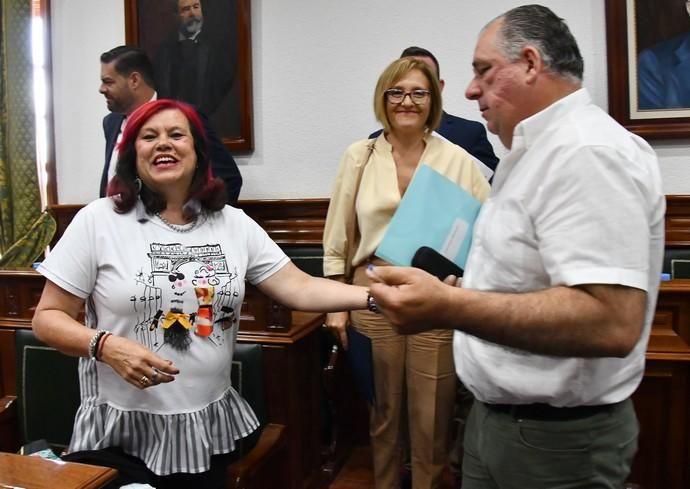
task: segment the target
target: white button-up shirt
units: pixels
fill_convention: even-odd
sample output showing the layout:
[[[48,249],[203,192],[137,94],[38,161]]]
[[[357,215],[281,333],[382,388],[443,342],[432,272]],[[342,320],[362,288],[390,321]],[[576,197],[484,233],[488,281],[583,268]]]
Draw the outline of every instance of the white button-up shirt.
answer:
[[[643,375],[645,352],[656,302],[663,255],[665,201],[656,155],[645,141],[625,130],[592,102],[587,90],[581,89],[520,123],[515,129],[512,148],[498,167],[489,199],[484,204],[477,222],[462,287],[481,290],[515,293],[582,284],[619,284],[647,291],[646,320],[642,335],[632,352],[625,358],[573,358],[545,356],[499,345],[459,332],[454,335],[454,350],[457,374],[479,400],[491,403],[523,403],[542,402],[557,406],[569,406],[613,403],[625,399],[635,390]]]

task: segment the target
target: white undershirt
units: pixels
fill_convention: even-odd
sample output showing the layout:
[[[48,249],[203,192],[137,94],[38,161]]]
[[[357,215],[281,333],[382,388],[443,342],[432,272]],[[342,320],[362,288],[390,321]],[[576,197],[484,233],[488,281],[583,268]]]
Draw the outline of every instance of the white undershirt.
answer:
[[[128,118],[126,115],[122,121],[111,156],[108,169],[108,183],[115,174],[116,166],[119,154],[119,147],[122,137]]]
[[[125,116],[121,124],[111,156],[109,163],[108,170],[108,183],[115,174],[117,161],[119,154],[119,146],[121,142],[122,138],[128,119],[128,115]],[[153,95],[147,103],[154,100],[157,100],[157,92],[154,91]]]

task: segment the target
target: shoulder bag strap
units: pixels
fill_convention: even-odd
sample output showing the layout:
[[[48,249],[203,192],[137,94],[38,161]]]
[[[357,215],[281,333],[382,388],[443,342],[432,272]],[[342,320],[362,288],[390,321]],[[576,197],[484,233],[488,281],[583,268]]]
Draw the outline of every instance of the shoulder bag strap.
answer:
[[[363,173],[365,168],[369,161],[375,145],[375,139],[371,139],[368,143],[365,153],[357,169],[357,174],[355,180],[355,188],[352,203],[352,207],[347,224],[346,232],[347,244],[347,249],[344,267],[344,275],[346,283],[350,283],[352,279],[353,269],[352,263],[357,247],[356,239],[358,240],[357,228],[358,228],[356,208],[356,201]]]

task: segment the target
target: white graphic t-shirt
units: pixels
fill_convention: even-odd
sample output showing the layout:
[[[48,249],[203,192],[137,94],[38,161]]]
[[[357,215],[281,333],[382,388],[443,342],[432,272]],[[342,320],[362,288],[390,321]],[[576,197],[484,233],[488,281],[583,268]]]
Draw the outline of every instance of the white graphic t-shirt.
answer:
[[[80,380],[82,387],[82,404],[77,414],[70,451],[119,446],[129,453],[143,459],[151,470],[161,475],[177,472],[200,472],[208,469],[211,455],[234,450],[234,441],[253,431],[258,424],[250,408],[230,386],[230,369],[246,281],[257,285],[284,266],[289,259],[258,225],[240,210],[227,206],[221,211],[199,216],[200,221],[191,232],[175,232],[154,216],[147,215],[141,202],[128,214],[117,214],[109,197],[91,203],[77,214],[58,244],[37,270],[66,291],[87,300],[86,315],[87,327],[107,330],[141,343],[161,357],[170,360],[180,371],[175,381],[140,390],[126,382],[106,364],[83,358],[80,362]]]

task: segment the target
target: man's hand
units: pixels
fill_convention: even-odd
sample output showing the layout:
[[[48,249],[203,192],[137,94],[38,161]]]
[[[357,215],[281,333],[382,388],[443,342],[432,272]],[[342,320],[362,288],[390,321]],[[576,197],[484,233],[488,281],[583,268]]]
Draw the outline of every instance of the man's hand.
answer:
[[[401,334],[412,334],[432,329],[461,327],[464,332],[490,342],[543,355],[571,357],[625,357],[635,347],[644,328],[646,291],[631,287],[607,284],[583,284],[575,286],[557,286],[528,292],[510,293],[459,289],[450,285],[451,277],[445,283],[417,268],[377,267],[366,271],[372,281],[371,292],[379,307]]]
[[[450,301],[451,294],[455,289],[450,283],[455,284],[457,279],[448,277],[445,284],[432,275],[418,268],[386,267],[372,267],[367,270],[367,274],[372,282],[370,288],[371,293],[381,310],[401,334],[414,334],[432,329],[449,327],[444,314]]]

